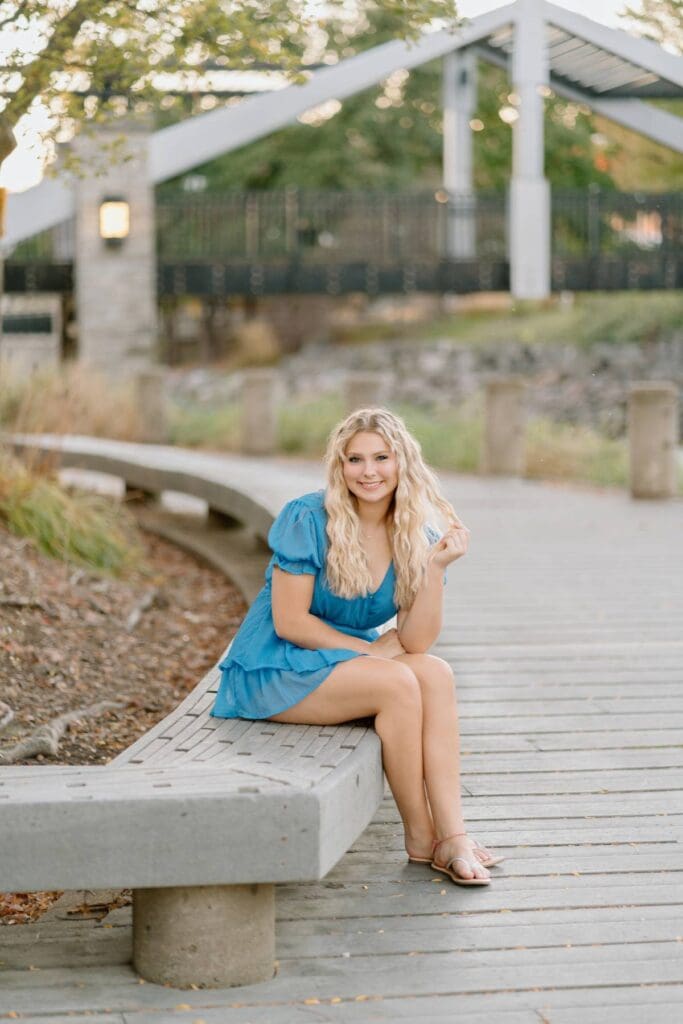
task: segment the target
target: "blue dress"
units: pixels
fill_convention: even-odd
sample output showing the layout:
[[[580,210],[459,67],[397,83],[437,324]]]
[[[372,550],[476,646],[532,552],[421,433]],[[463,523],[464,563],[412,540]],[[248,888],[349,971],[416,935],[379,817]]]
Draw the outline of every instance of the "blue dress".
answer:
[[[315,580],[310,612],[340,632],[369,641],[378,639],[378,628],[398,613],[394,600],[395,574],[392,562],[380,586],[368,595],[349,599],[336,596],[327,585],[324,571],[327,546],[326,525],[327,515],[324,505],[324,490],[319,490],[287,502],[269,530],[268,541],[273,553],[265,574],[265,585],[250,608],[225,657],[219,664],[221,679],[211,716],[225,718],[263,719],[279,713],[296,704],[323,682],[337,664],[364,655],[348,648],[310,649],[301,647],[278,636],[273,625],[271,593],[272,574],[275,566],[289,573],[315,575]],[[438,539],[439,532],[426,525],[427,536],[432,542]]]

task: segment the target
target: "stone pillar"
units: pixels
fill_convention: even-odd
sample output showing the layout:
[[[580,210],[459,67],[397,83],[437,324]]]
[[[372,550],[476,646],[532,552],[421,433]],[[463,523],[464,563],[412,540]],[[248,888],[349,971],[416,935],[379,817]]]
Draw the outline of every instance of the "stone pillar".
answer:
[[[515,10],[515,26],[512,68],[513,92],[516,96],[518,116],[513,125],[512,177],[509,198],[509,249],[511,292],[516,299],[538,300],[550,295],[551,273],[550,224],[550,186],[544,175],[544,94],[548,84],[548,63],[545,27],[539,0],[518,0]]]
[[[74,184],[76,208],[75,281],[79,360],[112,376],[127,377],[154,361],[157,341],[157,320],[155,218],[154,190],[148,172],[148,129],[126,123],[97,131],[95,135],[77,136],[74,145],[86,171],[93,170]],[[99,211],[102,200],[120,197],[130,205],[130,234],[118,244],[108,244],[100,237]],[[106,170],[100,177],[95,174],[103,165],[103,155],[124,133],[123,153],[105,158]]]
[[[163,444],[167,442],[169,433],[167,405],[165,391],[165,375],[161,368],[151,367],[137,375],[136,382],[137,402],[140,414],[143,435],[142,440],[149,443]]]
[[[484,433],[481,463],[482,472],[489,474],[520,476],[525,472],[525,382],[519,378],[511,377],[489,379],[486,386]]]
[[[664,382],[644,382],[632,385],[629,396],[628,427],[630,458],[630,493],[635,498],[659,499],[673,497],[677,491],[678,401],[678,389],[675,384]]]
[[[241,450],[243,454],[254,455],[270,455],[277,450],[277,402],[278,376],[275,370],[267,368],[245,370],[242,391]]]
[[[251,984],[271,978],[274,972],[275,941],[274,886],[269,884],[226,886],[222,885],[133,890],[133,966],[144,979],[158,984],[186,988],[196,985],[202,988],[216,988]]]
[[[470,122],[476,103],[476,58],[473,51],[465,50],[448,53],[443,60],[443,186],[452,198],[449,204],[446,244],[446,255],[452,258],[474,258],[476,254],[476,202],[473,187],[473,171],[472,136]]]
[[[382,407],[384,396],[383,375],[377,372],[351,371],[346,374],[344,404],[346,415],[360,409]]]

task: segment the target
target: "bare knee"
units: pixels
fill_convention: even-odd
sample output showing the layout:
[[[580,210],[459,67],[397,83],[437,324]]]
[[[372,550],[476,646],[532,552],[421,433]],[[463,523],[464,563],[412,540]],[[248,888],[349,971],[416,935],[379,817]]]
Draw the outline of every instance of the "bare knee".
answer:
[[[411,667],[398,661],[389,659],[376,659],[382,664],[377,666],[378,674],[380,705],[381,710],[394,710],[406,712],[415,715],[421,715],[422,709],[422,695],[419,681]]]
[[[423,697],[451,701],[455,695],[455,680],[453,671],[450,665],[441,658],[430,654],[417,654],[412,656],[409,665],[418,680]]]

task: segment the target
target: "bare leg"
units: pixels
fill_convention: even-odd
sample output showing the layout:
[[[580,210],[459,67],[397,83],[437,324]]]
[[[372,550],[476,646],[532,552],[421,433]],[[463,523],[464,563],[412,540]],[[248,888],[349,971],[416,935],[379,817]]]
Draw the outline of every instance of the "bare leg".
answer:
[[[462,809],[461,794],[459,724],[453,674],[448,664],[440,658],[426,654],[405,654],[393,659],[409,666],[417,677],[421,690],[423,714],[423,762],[425,783],[434,824],[435,839],[466,832]],[[488,871],[479,865],[470,840],[463,837],[441,845],[437,851],[438,861],[442,864],[454,856],[466,857],[477,866],[471,871],[459,860],[456,865],[457,872],[465,878],[489,876]],[[414,848],[413,852],[424,855],[430,852],[425,849]]]
[[[375,716],[375,728],[381,740],[384,769],[404,824],[408,843],[431,842],[433,827],[424,787],[422,736],[422,707],[420,686],[411,669],[396,660],[364,656],[338,664],[320,686],[292,708],[272,717],[274,721],[309,724],[335,724],[366,716]]]

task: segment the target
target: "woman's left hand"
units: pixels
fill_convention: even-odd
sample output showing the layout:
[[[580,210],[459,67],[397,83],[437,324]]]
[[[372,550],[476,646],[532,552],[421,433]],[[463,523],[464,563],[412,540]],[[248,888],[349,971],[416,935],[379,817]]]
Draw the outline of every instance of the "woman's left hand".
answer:
[[[445,569],[449,564],[466,554],[468,549],[470,531],[461,523],[451,525],[441,538],[432,548],[430,554],[430,564],[436,566],[441,569]]]

